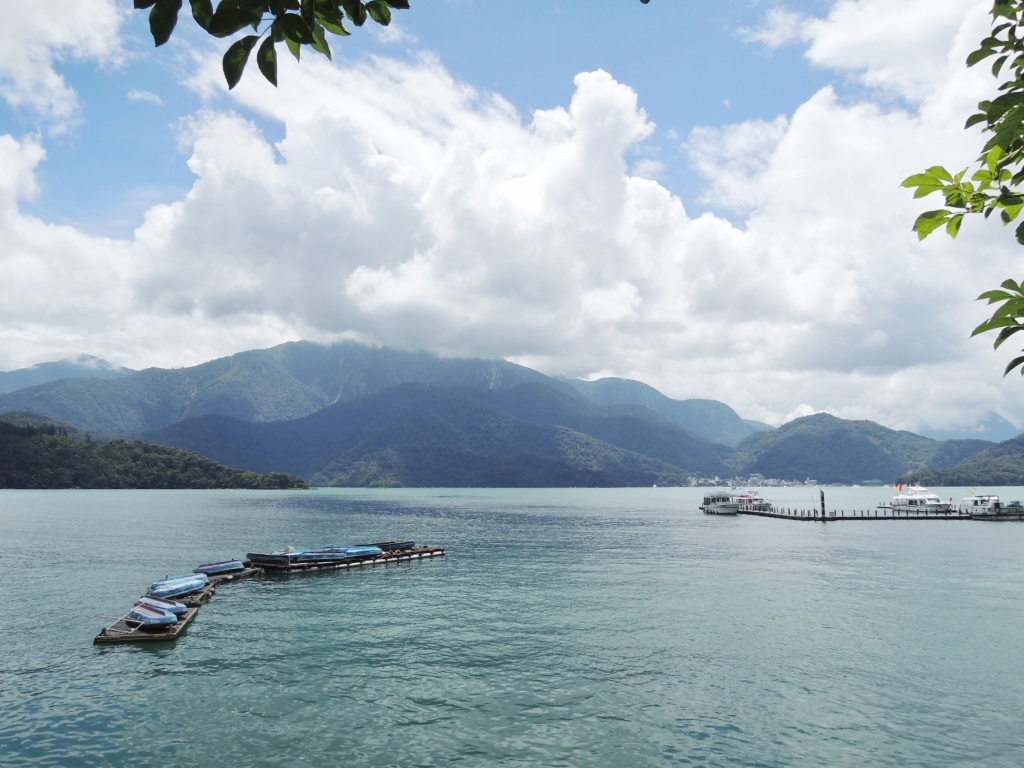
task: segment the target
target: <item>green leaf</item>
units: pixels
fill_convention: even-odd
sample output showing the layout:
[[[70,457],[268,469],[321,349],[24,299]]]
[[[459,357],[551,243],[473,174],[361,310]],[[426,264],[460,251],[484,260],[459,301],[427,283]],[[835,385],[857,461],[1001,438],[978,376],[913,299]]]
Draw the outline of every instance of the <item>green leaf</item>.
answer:
[[[193,17],[202,29],[209,31],[209,26],[213,16],[213,9],[211,0],[190,0]]]
[[[158,0],[134,0],[134,9],[144,9],[152,7],[156,2]]]
[[[315,22],[315,16],[316,4],[315,0],[301,0],[300,5],[300,15],[306,23],[311,30]]]
[[[928,168],[925,173],[937,179],[948,181],[953,181],[953,177],[943,166],[933,166]]]
[[[332,59],[331,53],[324,30],[324,27],[319,24],[315,24],[312,31],[314,40],[312,47],[319,52],[323,54],[330,60]]]
[[[1008,54],[1004,54],[997,59],[993,64],[992,68],[992,72],[993,76],[998,77],[1001,70],[1008,58]]]
[[[1015,234],[1016,239],[1019,244],[1024,245],[1024,221],[1017,228]]]
[[[408,0],[386,0],[387,4],[392,8],[399,9],[409,9],[410,7]],[[640,0],[643,2],[649,2],[649,0]]]
[[[367,10],[359,0],[340,0],[342,7],[344,7],[346,15],[357,26],[362,26],[365,22],[367,18]]]
[[[182,0],[157,0],[152,9],[149,17],[150,29],[157,47],[167,43],[176,25],[179,11],[182,5]]]
[[[1021,287],[1018,283],[1011,279],[1007,279],[1000,284],[1002,288],[1021,294],[1023,292]]]
[[[946,226],[946,233],[955,239],[960,229],[961,224],[965,214],[957,214],[950,219]]]
[[[998,349],[1004,342],[1016,333],[1024,330],[1024,325],[1017,324],[1013,326],[1007,327],[1001,331],[993,345],[993,349]]]
[[[255,12],[251,10],[228,6],[224,1],[218,7],[210,21],[207,29],[210,34],[221,38],[229,36],[246,27],[258,23],[262,17],[262,12]]]
[[[310,29],[298,14],[290,13],[278,18],[275,24],[283,33],[285,38],[290,39],[301,44],[313,44],[314,40],[312,33]]]
[[[239,82],[251,51],[260,38],[255,35],[248,35],[230,45],[223,58],[223,71],[230,90]]]
[[[942,226],[951,215],[951,212],[944,210],[935,210],[923,213],[918,217],[913,226],[913,231],[917,232],[920,240],[924,239],[935,230]]]
[[[277,62],[273,36],[268,36],[261,45],[257,53],[257,64],[266,79],[277,88]]]
[[[385,0],[372,0],[365,5],[367,11],[374,21],[381,25],[386,26],[390,24],[391,20],[391,12],[390,8]]]
[[[968,129],[974,125],[987,121],[987,116],[982,113],[977,113],[968,118],[965,124],[965,129]]]
[[[1015,368],[1024,364],[1024,356],[1016,358],[1009,363],[1006,368],[1004,372],[1004,377]],[[1021,374],[1024,375],[1024,368],[1021,369]]]
[[[1004,291],[996,290],[990,290],[978,296],[976,300],[988,300],[989,304],[999,301],[1003,301],[1013,299],[1013,295]]]
[[[289,50],[292,54],[295,57],[296,61],[300,61],[301,48],[301,44],[295,41],[290,38],[285,38],[285,42]]]

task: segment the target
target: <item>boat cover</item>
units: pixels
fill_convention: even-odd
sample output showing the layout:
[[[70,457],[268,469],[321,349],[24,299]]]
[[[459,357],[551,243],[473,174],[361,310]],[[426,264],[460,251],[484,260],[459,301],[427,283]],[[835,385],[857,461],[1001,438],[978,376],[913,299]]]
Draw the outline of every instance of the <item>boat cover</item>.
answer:
[[[138,604],[165,611],[178,615],[184,614],[188,609],[185,604],[178,602],[150,596],[144,596],[138,600]]]
[[[175,577],[162,580],[155,583],[151,586],[151,595],[160,598],[169,598],[183,596],[202,590],[209,582],[209,577],[204,574],[187,574],[189,575]]]
[[[237,560],[227,560],[201,565],[194,569],[194,573],[200,573],[210,575],[230,573],[244,569],[244,562]]]
[[[178,618],[175,614],[139,603],[128,614],[128,620],[142,625],[147,627],[154,626],[163,626],[173,624],[177,622]]]

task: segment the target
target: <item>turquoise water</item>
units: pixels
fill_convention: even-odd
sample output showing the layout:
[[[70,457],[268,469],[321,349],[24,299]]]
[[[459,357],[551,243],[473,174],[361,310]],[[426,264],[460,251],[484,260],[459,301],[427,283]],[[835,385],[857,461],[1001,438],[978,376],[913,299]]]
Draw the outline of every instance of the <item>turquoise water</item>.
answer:
[[[806,523],[755,518],[706,517],[696,510],[701,489],[233,492],[0,491],[0,765],[364,766],[522,765],[581,766],[1018,766],[1024,763],[1024,524],[947,521]],[[448,548],[443,559],[362,570],[257,579],[223,586],[176,645],[95,647],[91,638],[157,578],[254,549],[374,540],[405,536]],[[891,489],[828,489],[829,506],[871,508]],[[816,489],[772,489],[766,494],[785,506],[811,506]],[[1024,498],[1024,489],[1012,489],[1003,498]]]

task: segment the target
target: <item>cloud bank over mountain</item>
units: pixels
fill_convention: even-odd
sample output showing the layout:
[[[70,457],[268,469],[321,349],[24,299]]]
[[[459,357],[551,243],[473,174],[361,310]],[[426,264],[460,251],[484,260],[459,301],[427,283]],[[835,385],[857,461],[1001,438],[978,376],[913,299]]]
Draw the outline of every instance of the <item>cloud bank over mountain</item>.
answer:
[[[196,182],[182,200],[152,207],[130,241],[109,240],[41,221],[23,212],[45,154],[41,138],[0,137],[0,262],[8,279],[0,286],[0,364],[8,367],[84,350],[132,367],[191,364],[222,354],[298,338],[355,340],[454,355],[502,356],[552,374],[625,376],[645,380],[674,397],[711,397],[729,402],[745,416],[774,423],[815,411],[876,420],[897,428],[952,428],[974,423],[993,410],[1024,424],[1018,381],[999,379],[1006,360],[968,332],[985,315],[974,296],[1016,272],[1019,246],[996,223],[969,222],[956,243],[937,237],[919,245],[909,226],[923,205],[897,186],[904,177],[934,163],[967,166],[980,141],[962,122],[993,84],[984,69],[966,71],[962,61],[987,29],[986,2],[843,0],[817,20],[783,9],[767,16],[765,29],[746,33],[755,45],[802,44],[811,63],[862,84],[855,99],[822,88],[789,116],[693,131],[685,147],[707,182],[705,200],[714,212],[691,217],[670,190],[629,170],[629,154],[653,134],[641,95],[602,70],[578,74],[570,103],[524,116],[502,97],[460,84],[430,53],[408,62],[379,57],[343,65],[282,57],[281,89],[273,89],[252,72],[227,96],[216,54],[199,52],[189,86],[208,97],[209,108],[184,121],[179,134]],[[39,75],[66,43],[40,38]],[[282,123],[284,139],[271,144],[260,125]]]

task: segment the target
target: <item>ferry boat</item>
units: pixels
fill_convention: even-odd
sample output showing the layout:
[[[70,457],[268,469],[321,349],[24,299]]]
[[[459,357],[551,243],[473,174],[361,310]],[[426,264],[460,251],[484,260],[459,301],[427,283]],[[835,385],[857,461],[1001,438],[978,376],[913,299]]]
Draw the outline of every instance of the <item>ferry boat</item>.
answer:
[[[919,515],[946,513],[957,511],[951,500],[945,502],[927,488],[911,485],[905,487],[897,486],[897,493],[888,505],[884,503],[877,506],[881,509],[890,510],[896,514]]]
[[[960,508],[961,514],[968,514],[972,520],[1024,520],[1024,505],[1019,501],[1013,501],[1003,504],[999,496],[990,494],[976,494],[963,499]]]
[[[771,504],[767,501],[759,494],[755,492],[748,492],[736,496],[739,513],[750,512],[773,512],[774,510]]]
[[[703,504],[699,507],[705,514],[728,515],[737,515],[739,504],[736,495],[726,492],[717,492],[706,495],[703,500]]]

